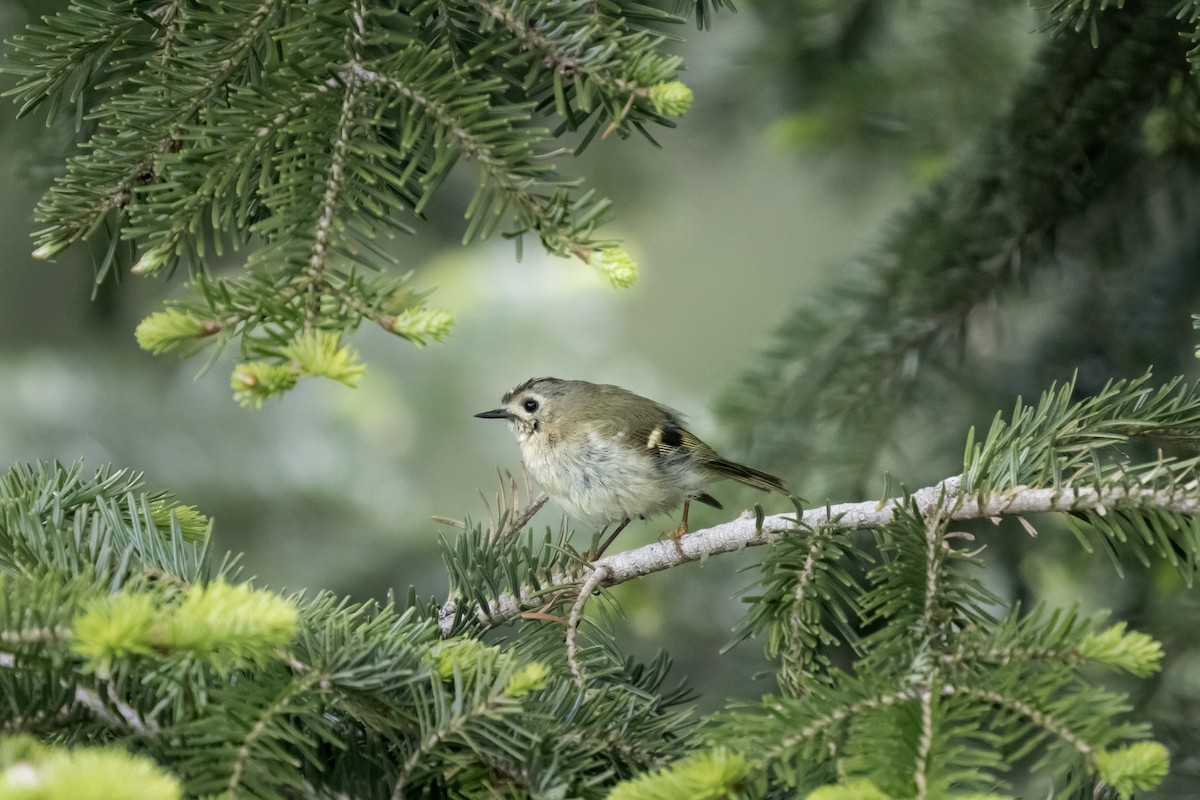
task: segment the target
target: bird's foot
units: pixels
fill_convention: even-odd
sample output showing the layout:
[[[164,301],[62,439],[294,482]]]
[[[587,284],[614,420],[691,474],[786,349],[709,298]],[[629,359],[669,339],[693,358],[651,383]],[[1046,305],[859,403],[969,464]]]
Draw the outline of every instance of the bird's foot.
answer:
[[[660,537],[660,539],[670,536],[677,552],[681,558],[687,558],[683,550],[681,544],[681,538],[689,532],[688,525],[684,522],[674,529],[670,531],[665,531]]]

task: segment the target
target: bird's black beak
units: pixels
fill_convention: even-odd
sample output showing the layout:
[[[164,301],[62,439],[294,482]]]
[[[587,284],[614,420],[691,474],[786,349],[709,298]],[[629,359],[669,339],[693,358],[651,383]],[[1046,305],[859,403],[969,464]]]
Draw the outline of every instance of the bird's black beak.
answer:
[[[495,419],[508,419],[512,417],[511,413],[505,409],[502,408],[478,413],[474,415],[476,418]]]

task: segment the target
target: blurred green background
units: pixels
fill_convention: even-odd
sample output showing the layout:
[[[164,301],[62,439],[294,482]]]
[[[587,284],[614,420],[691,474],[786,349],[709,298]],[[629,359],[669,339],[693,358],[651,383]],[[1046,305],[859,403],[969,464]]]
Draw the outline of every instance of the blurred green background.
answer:
[[[878,239],[887,219],[942,170],[997,113],[1043,36],[1025,3],[925,2],[874,46],[875,61],[839,76],[835,91],[855,102],[822,105],[815,79],[827,66],[819,13],[798,22],[787,3],[759,2],[737,14],[720,14],[712,31],[678,28],[696,103],[675,131],[655,131],[661,150],[641,138],[597,140],[581,158],[562,165],[616,201],[616,218],[611,227],[643,267],[636,287],[618,291],[580,263],[546,257],[529,241],[519,262],[512,243],[501,239],[462,249],[463,211],[475,182],[471,164],[461,164],[416,236],[392,242],[420,288],[436,288],[430,304],[450,309],[458,323],[449,341],[422,349],[368,327],[354,338],[370,368],[357,390],[310,381],[257,412],[237,406],[227,385],[234,354],[225,354],[204,373],[200,362],[150,356],[136,347],[133,327],[181,287],[174,281],[127,279],[93,289],[93,253],[77,245],[47,265],[29,258],[33,208],[68,145],[64,132],[0,113],[4,186],[0,204],[0,451],[6,464],[43,459],[111,464],[144,472],[150,488],[171,490],[215,519],[215,548],[244,553],[245,573],[274,588],[323,588],[365,599],[408,590],[439,598],[446,590],[437,539],[454,532],[431,517],[484,519],[499,487],[497,470],[520,471],[518,452],[507,427],[472,418],[523,379],[542,374],[616,383],[683,410],[697,433],[731,457],[744,457],[712,409],[771,343],[771,334],[803,299],[817,293]],[[748,642],[721,656],[743,611],[737,594],[752,581],[753,551],[624,585],[614,592],[624,613],[618,640],[634,655],[667,648],[708,709],[774,688],[744,680],[765,666],[759,645]],[[912,480],[936,479],[954,472],[967,426],[1011,405],[1016,389],[907,433],[889,464]],[[1041,333],[1046,317],[1034,296],[1023,322],[974,344],[983,355],[977,381],[995,387],[1011,376],[1006,344]],[[998,591],[1024,581],[1069,604],[1081,591],[1059,560],[1019,560],[994,576]],[[695,509],[693,528],[726,518],[741,505],[762,501],[771,514],[791,505],[724,484],[713,490],[728,512]],[[0,33],[7,40],[54,3],[0,3]],[[620,538],[617,548],[647,543],[675,523],[662,519],[633,525]],[[549,505],[533,524],[558,530],[562,513]],[[1112,577],[1104,557],[1095,557],[1077,570]],[[802,495],[815,481],[776,469]],[[1110,589],[1091,599],[1100,607],[1121,603]],[[1077,552],[1065,537],[1045,552]],[[930,441],[949,442],[948,448],[926,459]],[[1036,371],[1017,383],[1044,389]]]

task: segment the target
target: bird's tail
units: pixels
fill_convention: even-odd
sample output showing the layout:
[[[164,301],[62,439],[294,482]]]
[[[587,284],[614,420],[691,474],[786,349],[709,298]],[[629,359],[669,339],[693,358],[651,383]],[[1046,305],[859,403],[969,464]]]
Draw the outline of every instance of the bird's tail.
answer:
[[[756,469],[723,459],[717,459],[706,464],[710,469],[719,474],[763,491],[775,491],[787,494],[787,490],[782,480],[772,475]]]

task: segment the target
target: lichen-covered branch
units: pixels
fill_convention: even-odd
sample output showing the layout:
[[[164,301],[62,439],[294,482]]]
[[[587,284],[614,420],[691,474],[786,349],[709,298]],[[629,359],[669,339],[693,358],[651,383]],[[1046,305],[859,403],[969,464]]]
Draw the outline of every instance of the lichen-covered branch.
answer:
[[[767,515],[759,528],[751,510],[728,522],[683,536],[677,541],[661,541],[599,559],[593,566],[608,573],[600,585],[604,588],[711,556],[769,543],[798,530],[822,529],[846,532],[883,527],[908,509],[926,519],[939,514],[943,520],[989,519],[1041,512],[1094,512],[1101,515],[1118,506],[1133,506],[1185,514],[1200,514],[1200,493],[1182,493],[1155,488],[1113,487],[1098,490],[1091,486],[1027,488],[1015,487],[981,496],[961,493],[961,477],[955,476],[905,496],[888,500],[837,504],[809,509],[798,519],[792,514]],[[581,582],[581,575],[564,572],[540,588],[536,596],[500,595],[489,608],[460,609],[455,598],[446,602],[439,612],[439,622],[444,633],[450,632],[459,613],[472,614],[484,624],[500,625],[528,610],[543,606],[556,590],[564,590],[564,597],[575,596],[567,590]]]

